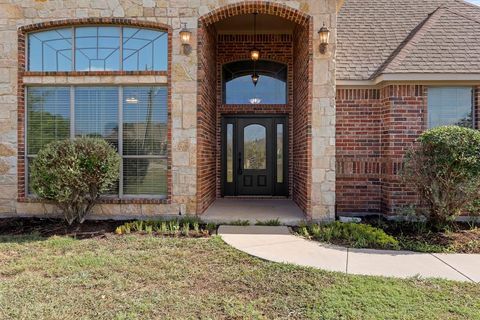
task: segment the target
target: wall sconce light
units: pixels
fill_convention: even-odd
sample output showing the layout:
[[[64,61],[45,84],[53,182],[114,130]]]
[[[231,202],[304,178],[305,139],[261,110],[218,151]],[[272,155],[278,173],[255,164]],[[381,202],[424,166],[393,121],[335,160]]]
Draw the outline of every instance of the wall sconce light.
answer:
[[[329,43],[330,35],[330,30],[323,24],[322,28],[318,31],[320,38],[320,53],[325,54]]]
[[[189,54],[191,50],[191,47],[190,42],[192,33],[187,28],[187,24],[185,23],[180,23],[182,24],[182,28],[179,33],[183,49],[183,50],[185,54]]]

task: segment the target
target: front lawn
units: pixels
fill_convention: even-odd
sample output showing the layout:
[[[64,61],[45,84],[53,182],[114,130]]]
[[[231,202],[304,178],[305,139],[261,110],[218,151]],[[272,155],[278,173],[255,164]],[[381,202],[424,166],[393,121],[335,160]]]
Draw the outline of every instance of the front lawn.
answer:
[[[143,235],[131,235],[117,236],[109,234],[104,238],[80,240],[64,237],[41,238],[33,237],[2,237],[0,245],[0,319],[231,319],[257,318],[322,319],[480,319],[480,285],[443,281],[403,280],[345,275],[304,268],[272,263],[251,257],[224,244],[220,238],[166,238]]]

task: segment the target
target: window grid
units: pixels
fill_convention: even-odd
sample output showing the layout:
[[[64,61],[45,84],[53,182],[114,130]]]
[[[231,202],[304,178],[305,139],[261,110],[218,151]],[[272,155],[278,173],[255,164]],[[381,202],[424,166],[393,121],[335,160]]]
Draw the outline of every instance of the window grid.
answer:
[[[124,194],[124,162],[128,159],[140,159],[161,161],[163,160],[168,168],[168,154],[162,155],[123,155],[123,120],[124,122],[123,114],[124,86],[115,86],[118,90],[118,152],[121,158],[120,161],[118,189],[118,198],[123,199],[141,198],[154,199],[158,199],[162,200],[167,198],[168,190],[168,177],[165,177],[165,194],[160,195],[148,194]],[[24,156],[25,168],[25,189],[27,194],[31,195],[29,184],[29,161],[37,156],[34,154],[30,154],[28,151],[28,116],[25,119],[25,144],[27,148]],[[75,139],[75,89],[83,86],[69,86],[70,90],[70,126],[69,139]],[[116,198],[117,195],[104,194],[103,198]],[[28,99],[25,99],[25,109],[28,113]],[[167,85],[157,85],[153,87],[163,88],[167,88]],[[29,87],[25,87],[25,95],[28,96]],[[141,88],[145,86],[137,86]],[[157,182],[161,183],[162,181]]]
[[[71,46],[69,50],[71,52],[70,63],[70,71],[85,71],[83,70],[77,70],[76,63],[76,54],[77,50],[76,46],[77,34],[76,30],[80,28],[93,27],[97,27],[97,45],[98,43],[98,28],[105,27],[116,27],[119,31],[119,46],[117,49],[119,52],[118,70],[102,70],[105,71],[168,71],[168,54],[164,57],[155,57],[155,49],[154,42],[164,37],[167,37],[167,41],[165,51],[168,52],[168,33],[166,30],[150,28],[127,26],[92,25],[90,26],[83,25],[85,26],[75,26],[64,28],[53,29],[48,31],[54,31],[58,33],[58,30],[71,30],[71,43],[59,33],[62,39],[67,41]],[[131,40],[137,33],[143,30],[152,31],[159,33],[159,35],[153,39],[139,38],[139,39],[150,42],[128,55],[126,59],[133,55],[137,55],[137,61],[136,68],[125,70],[124,49],[124,30],[127,28],[138,30],[132,35],[128,37],[127,41]],[[31,71],[39,71],[43,72],[47,71],[60,72],[64,71],[59,69],[58,58],[56,65],[56,70],[45,70],[44,55],[44,47],[42,44],[41,61],[41,70],[31,70],[30,53],[31,37],[36,37],[36,35],[47,31],[39,31],[30,33],[27,37],[26,60],[26,70]],[[151,69],[149,70],[140,69],[139,58],[140,60],[140,51],[149,45],[151,45],[152,49],[152,56],[149,62],[151,65]],[[156,61],[162,58],[166,58],[165,64],[164,68],[155,69],[155,65],[160,64]],[[89,71],[96,71],[98,70],[93,70],[89,67]],[[97,51],[102,48],[97,46]]]

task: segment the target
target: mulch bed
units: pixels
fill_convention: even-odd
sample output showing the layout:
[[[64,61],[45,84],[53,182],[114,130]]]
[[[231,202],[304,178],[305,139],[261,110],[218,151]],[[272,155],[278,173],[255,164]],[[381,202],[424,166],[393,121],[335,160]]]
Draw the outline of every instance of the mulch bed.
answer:
[[[0,236],[21,236],[33,234],[36,234],[43,237],[58,236],[71,236],[79,239],[94,238],[102,238],[114,232],[116,228],[124,222],[112,220],[88,220],[81,224],[74,224],[70,226],[64,221],[60,219],[21,218],[6,218],[4,219],[0,219]]]
[[[385,220],[377,217],[365,218],[363,222],[383,229],[386,233],[400,239],[408,241],[427,244],[441,247],[447,249],[448,251],[460,253],[475,253],[480,254],[480,225],[473,229],[471,225],[464,223],[453,223],[450,227],[448,231],[441,231],[425,230],[420,233],[413,223],[397,223]]]

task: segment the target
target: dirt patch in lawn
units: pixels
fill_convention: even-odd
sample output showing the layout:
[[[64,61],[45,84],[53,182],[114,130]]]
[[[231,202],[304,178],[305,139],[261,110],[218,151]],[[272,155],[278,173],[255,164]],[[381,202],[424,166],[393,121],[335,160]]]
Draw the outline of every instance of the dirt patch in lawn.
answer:
[[[60,219],[21,218],[7,218],[5,219],[0,219],[0,236],[20,236],[34,234],[42,237],[61,236],[71,236],[79,239],[94,238],[101,238],[115,231],[115,228],[119,226],[123,222],[111,220],[88,220],[81,224],[77,224],[69,225],[64,221]]]

